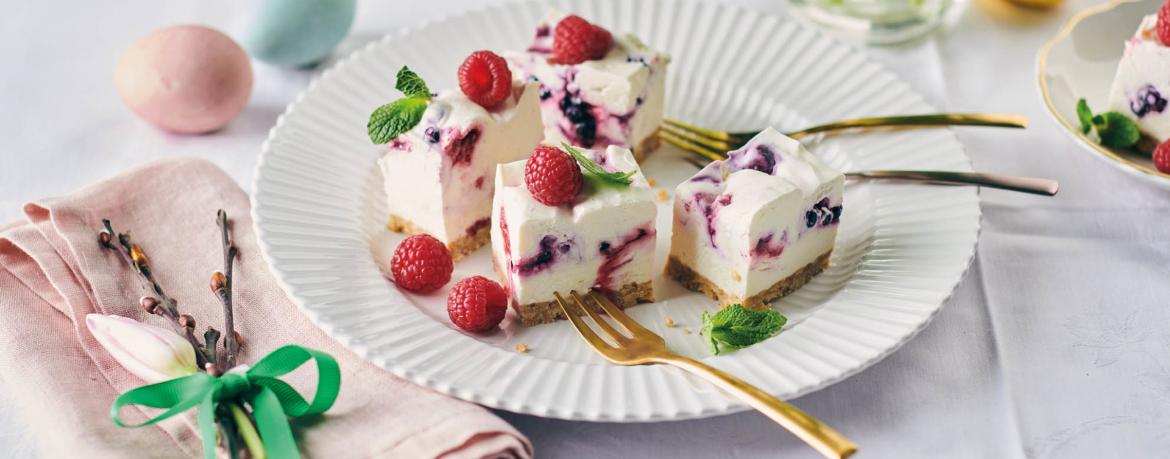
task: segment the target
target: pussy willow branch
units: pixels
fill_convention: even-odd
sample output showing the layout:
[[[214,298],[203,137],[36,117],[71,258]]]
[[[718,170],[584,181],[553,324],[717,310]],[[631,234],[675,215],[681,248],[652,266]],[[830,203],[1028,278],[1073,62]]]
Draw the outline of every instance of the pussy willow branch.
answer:
[[[111,222],[107,219],[102,219],[103,224],[109,236],[101,235],[101,242],[106,246],[120,253],[143,281],[146,287],[152,290],[159,298],[159,307],[155,307],[151,312],[166,318],[176,332],[185,337],[195,349],[198,364],[201,369],[209,362],[214,362],[214,357],[209,359],[202,346],[192,332],[194,325],[190,316],[180,316],[177,306],[177,301],[167,296],[161,286],[154,277],[150,269],[148,258],[143,250],[133,243],[129,231],[125,233],[116,233],[112,228]],[[115,235],[122,250],[118,249],[111,241]]]
[[[221,361],[216,356],[216,348],[220,333],[210,326],[204,333],[205,347],[194,334],[195,322],[193,317],[180,313],[177,307],[177,301],[167,295],[152,274],[148,258],[143,250],[132,241],[129,230],[125,233],[116,233],[108,219],[102,219],[105,230],[98,238],[102,245],[121,254],[146,285],[159,298],[143,297],[143,305],[147,311],[165,317],[175,330],[189,342],[195,350],[198,366],[217,378],[225,370],[234,367],[240,341],[234,329],[231,298],[232,263],[239,250],[229,238],[226,212],[221,209],[217,214],[217,222],[221,229],[226,274],[217,273],[212,279],[213,289],[224,305],[225,321],[227,335],[224,345],[226,351]],[[254,457],[250,450],[260,447],[254,445],[257,437],[253,419],[238,414],[221,405],[216,417],[225,430],[225,446],[233,459]],[[121,250],[111,241],[116,237]]]
[[[223,305],[225,321],[225,328],[224,347],[226,351],[224,357],[224,370],[234,367],[239,347],[239,343],[234,327],[232,304],[232,282],[233,264],[238,251],[236,246],[229,236],[228,219],[226,212],[221,208],[217,214],[217,223],[221,230],[224,262],[223,285],[214,291]]]

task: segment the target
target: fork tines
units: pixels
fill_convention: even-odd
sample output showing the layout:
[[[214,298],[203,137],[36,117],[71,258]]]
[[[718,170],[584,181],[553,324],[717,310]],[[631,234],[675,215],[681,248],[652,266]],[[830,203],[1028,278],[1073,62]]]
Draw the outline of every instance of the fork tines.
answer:
[[[697,156],[697,160],[704,164],[708,163],[712,161],[725,159],[725,153],[723,153],[674,134],[666,130],[659,131],[659,137],[664,141],[680,148],[687,152]]]
[[[726,159],[728,151],[736,150],[743,147],[755,133],[734,133],[704,129],[670,120],[664,120],[659,133],[661,139],[686,151],[702,158],[702,164],[712,161]]]
[[[614,349],[604,341],[581,319],[578,308],[588,315],[608,337],[616,343],[619,347],[640,337],[658,336],[640,325],[609,300],[602,295],[592,292],[587,293],[584,297],[574,290],[569,293],[573,301],[566,300],[560,293],[555,293],[558,304],[568,319],[587,342],[598,351],[603,351],[603,348]],[[631,335],[629,337],[621,333],[601,317],[595,310],[599,310],[610,316],[623,329]]]
[[[714,144],[713,147],[720,148],[725,145],[731,147],[728,150],[738,149],[749,141],[760,132],[759,131],[745,132],[730,132],[707,129],[690,125],[669,119],[664,119],[662,127],[672,130],[691,134],[713,140],[721,141],[725,141],[725,144]]]

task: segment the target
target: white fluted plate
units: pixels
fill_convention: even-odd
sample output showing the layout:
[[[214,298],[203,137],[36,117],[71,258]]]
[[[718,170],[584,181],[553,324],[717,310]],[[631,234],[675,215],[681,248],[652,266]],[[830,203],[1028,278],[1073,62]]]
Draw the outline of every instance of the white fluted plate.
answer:
[[[524,47],[546,6],[525,2],[474,12],[393,34],[357,52],[321,76],[282,114],[264,146],[254,185],[253,214],[261,247],[277,278],[304,313],[343,345],[395,374],[453,396],[504,410],[565,419],[626,422],[691,419],[747,409],[705,382],[663,366],[620,367],[606,363],[586,346],[567,322],[523,328],[510,311],[500,330],[486,334],[463,334],[445,315],[446,289],[429,295],[405,294],[383,278],[380,269],[401,237],[386,230],[385,197],[376,163],[382,149],[370,143],[364,126],[373,108],[401,96],[393,89],[396,69],[408,64],[434,88],[453,87],[458,64],[473,50]],[[721,368],[781,398],[794,398],[852,375],[894,351],[924,327],[951,294],[972,260],[980,223],[979,197],[975,189],[897,184],[852,183],[846,186],[843,216],[830,268],[798,291],[772,305],[791,319],[783,332],[764,342],[714,358],[699,337],[701,311],[716,311],[715,302],[660,275],[653,280],[657,302],[630,308],[630,315],[664,337],[670,350]],[[772,125],[784,131],[815,123],[865,116],[933,112],[912,88],[854,49],[790,21],[730,7],[671,0],[637,2],[575,0],[558,5],[617,32],[631,32],[674,57],[668,72],[667,116],[707,127],[741,130]],[[840,170],[907,169],[970,170],[970,162],[948,128],[834,135],[810,145],[812,151]],[[663,147],[644,162],[644,172],[667,191],[695,172],[677,149]],[[479,273],[494,279],[486,247],[456,265],[455,279]],[[665,202],[659,206],[657,268],[660,273],[668,252],[671,210]],[[512,350],[517,343],[529,346],[528,354]],[[667,316],[677,325],[665,327]]]

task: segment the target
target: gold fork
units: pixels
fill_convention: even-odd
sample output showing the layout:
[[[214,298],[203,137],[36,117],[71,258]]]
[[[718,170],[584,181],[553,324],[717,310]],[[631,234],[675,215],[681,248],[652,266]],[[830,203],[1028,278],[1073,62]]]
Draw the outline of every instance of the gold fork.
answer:
[[[1059,181],[1042,178],[985,173],[941,171],[907,170],[885,170],[883,171],[863,171],[847,172],[843,174],[847,180],[863,181],[870,180],[925,183],[929,184],[963,186],[975,186],[1000,189],[1044,196],[1055,196],[1059,190]],[[704,162],[688,156],[682,159],[699,169],[703,169],[710,161]]]
[[[857,446],[834,430],[789,404],[762,391],[727,373],[694,360],[676,355],[666,350],[663,338],[640,325],[607,299],[590,291],[584,298],[575,290],[569,294],[576,303],[570,303],[558,293],[555,294],[558,303],[565,315],[588,344],[608,361],[620,365],[668,364],[701,377],[727,392],[736,396],[790,431],[829,458],[844,458],[854,454]],[[570,312],[570,304],[584,310],[598,326],[617,346],[610,345],[592,330],[577,313]],[[587,305],[585,298],[589,299],[628,333],[629,337],[619,332]]]
[[[1059,191],[1059,182],[1050,179],[969,172],[896,170],[892,171],[854,171],[845,173],[846,178],[852,180],[876,180],[987,187],[1053,197]],[[660,138],[702,159],[684,158],[687,162],[702,170],[709,162],[727,159],[727,151],[739,149],[757,133],[732,133],[708,130],[668,120],[664,122],[685,127],[686,132],[662,126]],[[915,115],[902,117],[876,118],[848,121],[819,126],[789,134],[798,136],[844,126],[880,125],[889,126],[895,124],[873,124],[885,120],[889,123],[904,123],[896,125],[926,125],[924,121],[943,117],[957,121],[949,124],[989,125],[1019,127],[1026,125],[1026,118],[1020,115]],[[1014,118],[1020,124],[1010,124]],[[946,124],[940,119],[938,125]]]
[[[1028,123],[1026,115],[1000,114],[925,114],[881,117],[857,119],[824,124],[784,134],[796,140],[811,134],[829,131],[858,128],[887,127],[918,127],[959,125],[1018,128],[1026,128]],[[706,129],[682,123],[674,120],[666,119],[661,126],[660,136],[666,141],[677,145],[674,140],[681,139],[701,144],[720,151],[729,151],[738,149],[759,132],[729,132]]]

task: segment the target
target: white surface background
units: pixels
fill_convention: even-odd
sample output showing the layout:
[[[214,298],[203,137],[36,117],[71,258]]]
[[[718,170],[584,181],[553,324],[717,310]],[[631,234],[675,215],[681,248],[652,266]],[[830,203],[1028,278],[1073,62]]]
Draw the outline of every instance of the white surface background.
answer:
[[[1136,181],[1092,158],[1061,134],[1037,96],[1033,63],[1039,47],[1067,18],[1095,1],[1073,0],[1051,11],[1017,10],[993,0],[975,0],[957,22],[926,40],[903,46],[865,50],[924,93],[934,105],[954,111],[990,111],[1028,114],[1033,126],[1026,131],[965,129],[958,132],[978,170],[1055,178],[1063,183],[1059,197],[1045,198],[991,191],[983,192],[984,228],[974,266],[939,316],[921,335],[888,358],[844,382],[794,401],[796,405],[841,431],[862,447],[858,458],[932,457],[969,458],[1162,457],[1170,450],[1170,193]],[[261,144],[279,113],[314,76],[315,70],[286,71],[256,64],[253,98],[241,116],[220,132],[204,136],[175,136],[161,132],[134,117],[119,101],[112,82],[113,68],[122,51],[138,37],[166,25],[200,22],[239,36],[249,13],[247,3],[224,0],[4,1],[0,17],[0,222],[21,218],[21,205],[32,198],[65,193],[155,158],[176,155],[200,156],[217,163],[248,190]],[[695,421],[652,424],[590,424],[499,413],[530,437],[542,458],[730,458],[817,457],[813,451],[761,415],[749,413]],[[339,54],[388,32],[498,1],[360,1],[357,23]],[[32,440],[6,402],[0,405],[0,457],[36,457]],[[728,3],[782,15],[781,0],[735,0]]]

